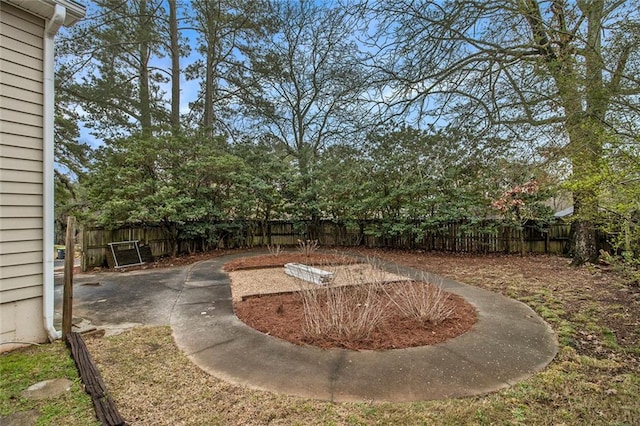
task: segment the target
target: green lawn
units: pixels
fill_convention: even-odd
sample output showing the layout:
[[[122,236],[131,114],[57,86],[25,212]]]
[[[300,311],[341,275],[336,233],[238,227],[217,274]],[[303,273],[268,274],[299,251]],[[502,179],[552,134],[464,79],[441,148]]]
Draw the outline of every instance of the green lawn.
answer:
[[[20,412],[34,410],[39,412],[37,425],[86,425],[99,424],[96,419],[91,400],[83,390],[75,365],[65,345],[61,342],[37,346],[33,346],[0,355],[0,416],[5,416]],[[71,392],[49,400],[30,400],[21,396],[22,392],[30,386],[41,381],[59,378],[67,378],[73,382]]]

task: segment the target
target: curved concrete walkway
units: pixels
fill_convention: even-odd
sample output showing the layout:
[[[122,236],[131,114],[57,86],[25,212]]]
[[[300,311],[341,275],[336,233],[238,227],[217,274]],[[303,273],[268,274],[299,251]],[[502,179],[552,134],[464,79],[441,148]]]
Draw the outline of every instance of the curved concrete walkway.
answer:
[[[515,384],[545,367],[556,356],[557,344],[555,335],[549,326],[525,304],[491,292],[409,268],[400,268],[399,272],[413,278],[424,276],[451,292],[463,297],[478,309],[478,322],[470,331],[459,337],[438,345],[405,349],[378,351],[325,350],[313,347],[295,345],[259,332],[245,325],[233,313],[229,276],[222,271],[222,265],[234,257],[228,256],[193,265],[172,311],[171,324],[176,342],[192,361],[210,374],[233,383],[285,394],[331,401],[381,401],[400,402],[461,397],[483,394]],[[385,264],[390,271],[398,273],[398,266]]]

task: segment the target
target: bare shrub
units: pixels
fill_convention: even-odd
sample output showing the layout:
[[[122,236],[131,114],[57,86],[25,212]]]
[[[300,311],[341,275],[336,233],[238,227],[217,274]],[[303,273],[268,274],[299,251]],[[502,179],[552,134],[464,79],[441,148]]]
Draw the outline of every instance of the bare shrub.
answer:
[[[380,298],[376,284],[366,284],[355,286],[329,286],[324,288],[305,290],[301,292],[305,315],[305,324],[302,330],[310,337],[331,337],[336,339],[359,340],[366,339],[370,334],[384,319],[386,304],[384,298]]]
[[[455,305],[448,300],[448,293],[443,290],[441,286],[423,282],[400,283],[395,285],[393,293],[389,292],[385,289],[388,295],[390,300],[406,318],[413,318],[422,322],[429,322],[435,325],[438,325],[453,315],[455,311]]]
[[[267,247],[268,250],[271,256],[277,256],[281,254],[282,252],[281,246],[279,244],[275,245],[268,244]]]
[[[336,278],[340,275],[342,285],[333,284],[326,286],[300,290],[304,308],[305,320],[303,331],[309,338],[326,338],[355,341],[367,339],[374,330],[385,321],[389,306],[394,305],[403,317],[437,325],[451,317],[455,311],[455,306],[448,298],[448,293],[442,290],[441,285],[433,285],[424,281],[388,282],[388,276],[382,267],[368,258],[366,264],[372,265],[373,269],[352,268],[342,269],[333,268],[329,265],[323,265],[324,268],[333,272]]]
[[[347,273],[347,285],[332,285],[299,291],[302,297],[305,316],[304,333],[311,338],[318,337],[329,337],[338,340],[360,340],[368,338],[372,331],[376,329],[384,319],[389,301],[380,295],[384,295],[381,281],[367,281],[367,277],[356,274]]]
[[[318,240],[302,240],[298,239],[298,248],[300,252],[304,255],[308,257],[309,256],[318,250],[319,246],[319,244]]]

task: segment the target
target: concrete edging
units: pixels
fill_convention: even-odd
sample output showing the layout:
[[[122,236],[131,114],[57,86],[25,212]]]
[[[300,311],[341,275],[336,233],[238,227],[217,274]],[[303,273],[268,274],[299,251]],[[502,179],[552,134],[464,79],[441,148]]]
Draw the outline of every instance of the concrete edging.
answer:
[[[438,345],[385,351],[352,351],[335,349],[329,350],[295,345],[259,332],[243,324],[233,313],[229,276],[221,270],[224,263],[242,254],[204,261],[192,267],[172,312],[171,325],[176,343],[193,362],[210,374],[232,383],[284,394],[330,401],[373,401],[403,402],[473,396],[495,391],[517,383],[545,367],[556,355],[558,348],[557,339],[551,327],[526,305],[498,294],[412,269],[382,263],[390,271],[416,278],[424,275],[441,283],[446,290],[462,296],[478,310],[478,321],[470,331],[461,336]]]

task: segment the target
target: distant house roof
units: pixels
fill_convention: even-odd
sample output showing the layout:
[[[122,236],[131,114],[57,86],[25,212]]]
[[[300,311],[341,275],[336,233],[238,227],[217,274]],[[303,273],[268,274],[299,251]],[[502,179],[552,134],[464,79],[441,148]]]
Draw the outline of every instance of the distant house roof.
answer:
[[[557,218],[561,218],[565,217],[570,216],[572,215],[574,211],[574,207],[572,206],[570,206],[553,214]]]
[[[86,15],[86,8],[81,4],[72,0],[2,0],[6,2],[43,18],[48,19],[53,16],[55,6],[58,5],[65,7],[66,11],[67,11],[63,25],[68,27],[74,24]]]

